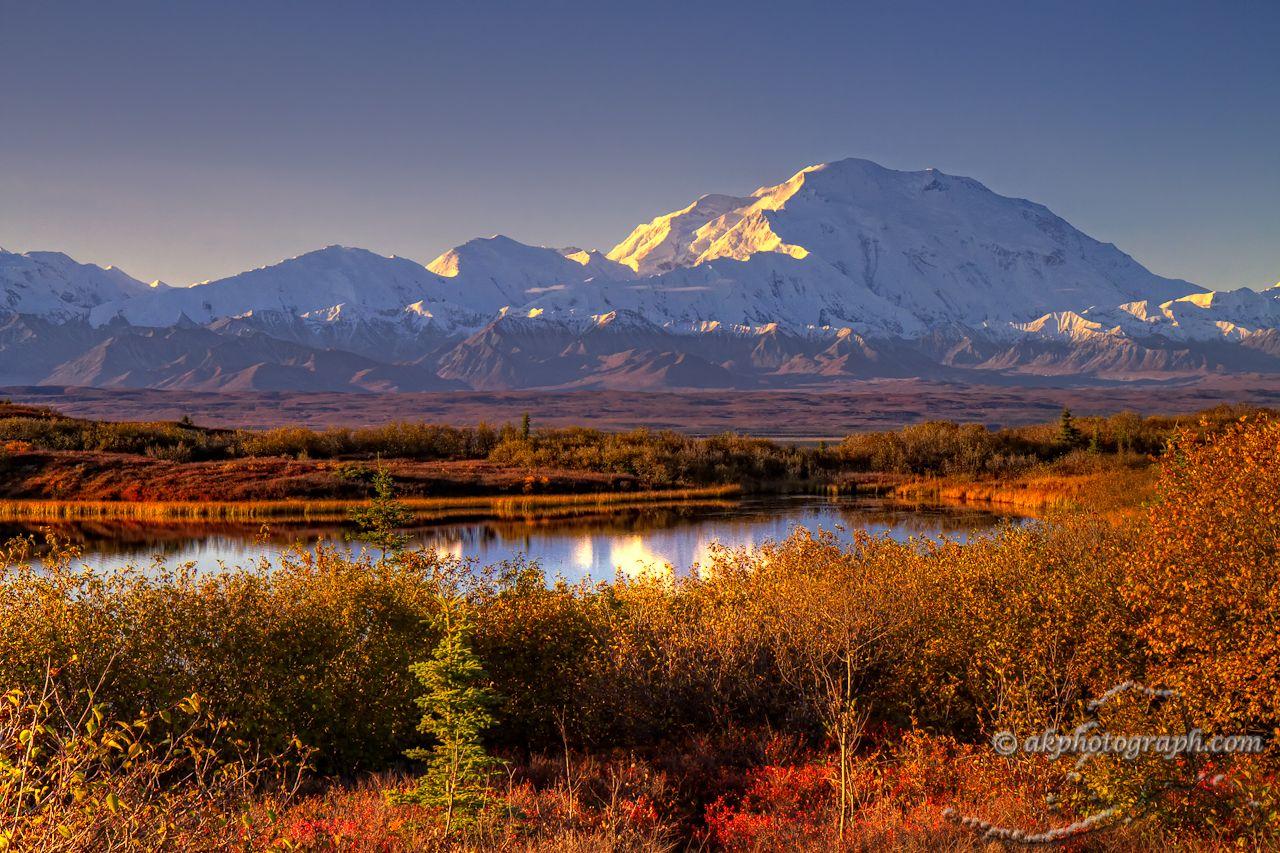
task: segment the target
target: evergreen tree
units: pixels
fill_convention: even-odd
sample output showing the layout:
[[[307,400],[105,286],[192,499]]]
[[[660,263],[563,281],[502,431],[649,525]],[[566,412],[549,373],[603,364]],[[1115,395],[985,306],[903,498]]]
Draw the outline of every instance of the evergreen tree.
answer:
[[[529,412],[525,412],[522,417],[521,428],[521,437],[523,441],[528,441],[530,437],[531,427],[531,420]]]
[[[470,642],[472,628],[460,598],[441,596],[439,622],[441,638],[430,660],[416,664],[410,669],[427,692],[415,701],[424,713],[417,729],[434,737],[435,745],[428,749],[416,748],[405,751],[408,757],[428,761],[427,769],[413,790],[393,797],[395,801],[422,805],[438,809],[444,815],[444,830],[447,836],[456,827],[473,820],[483,807],[488,789],[488,775],[499,762],[485,751],[480,735],[495,722],[490,710],[497,699],[487,684],[488,677]]]
[[[1058,442],[1066,447],[1071,448],[1078,446],[1081,439],[1081,433],[1074,423],[1074,419],[1068,407],[1064,406],[1060,417],[1059,428]]]
[[[374,496],[367,506],[353,507],[349,510],[349,516],[358,528],[358,532],[346,535],[348,540],[363,541],[381,550],[383,562],[387,555],[401,551],[409,538],[399,530],[413,521],[413,515],[395,496],[393,480],[384,468],[380,467],[373,473],[372,480]]]

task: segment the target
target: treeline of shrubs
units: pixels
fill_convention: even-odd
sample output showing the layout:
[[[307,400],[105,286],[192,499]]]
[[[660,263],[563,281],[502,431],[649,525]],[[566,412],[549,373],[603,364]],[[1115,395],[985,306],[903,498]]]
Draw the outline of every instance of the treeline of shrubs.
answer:
[[[516,432],[514,426],[497,429],[484,425],[462,428],[422,423],[393,423],[373,428],[316,430],[288,427],[260,431],[205,428],[185,420],[174,422],[108,422],[68,418],[50,410],[25,410],[13,415],[0,404],[0,442],[20,442],[45,450],[127,453],[181,461],[210,461],[240,457],[273,456],[321,459],[384,456],[427,460],[484,459],[502,439]]]
[[[528,437],[508,436],[494,448],[488,459],[503,464],[534,467],[553,467],[634,475],[646,484],[708,484],[786,480],[806,480],[821,474],[828,462],[811,451],[763,439],[733,434],[696,438],[669,431],[654,432],[643,430],[616,433],[580,428],[533,431]]]
[[[530,429],[527,417],[521,425],[458,427],[404,421],[371,428],[314,430],[292,426],[261,431],[209,429],[188,422],[120,423],[71,419],[48,410],[7,411],[0,405],[0,443],[17,443],[43,449],[141,454],[177,461],[203,461],[245,457],[288,457],[302,459],[370,459],[376,457],[422,460],[483,460],[521,467],[547,467],[631,475],[651,487],[737,482],[822,480],[848,472],[884,472],[937,475],[1013,473],[1078,452],[1112,455],[1133,461],[1157,454],[1181,431],[1212,432],[1257,409],[1223,406],[1180,417],[1144,417],[1129,411],[1106,417],[1073,417],[1065,409],[1057,421],[1040,425],[992,430],[982,425],[932,421],[890,431],[855,433],[833,446],[801,447],[735,434],[696,438],[669,431],[607,432],[588,428]]]
[[[1106,417],[1075,417],[1065,408],[1057,421],[1029,426],[991,430],[979,424],[960,424],[944,421],[931,421],[891,431],[850,434],[835,449],[839,467],[849,470],[942,475],[972,475],[1013,473],[1081,451],[1097,454],[1111,454],[1129,460],[1162,454],[1169,442],[1186,430],[1200,436],[1217,431],[1243,417],[1268,411],[1253,407],[1223,405],[1189,415],[1144,417],[1128,410]]]
[[[539,567],[515,562],[480,571],[430,550],[353,561],[337,550],[293,554],[271,568],[245,568],[212,575],[151,567],[103,576],[62,558],[37,566],[23,542],[11,545],[0,580],[0,685],[38,689],[52,664],[69,684],[93,686],[107,716],[129,718],[196,693],[236,724],[237,735],[276,749],[295,736],[314,749],[322,772],[345,774],[396,764],[405,748],[421,744],[411,664],[424,658],[440,639],[433,619],[443,599],[463,600],[475,629],[469,637],[500,700],[487,744],[502,755],[648,749],[683,742],[704,778],[716,778],[718,762],[746,760],[713,753],[710,743],[725,732],[773,730],[830,750],[822,780],[852,786],[861,744],[893,730],[980,746],[996,731],[1068,730],[1089,719],[1087,701],[1130,679],[1176,691],[1178,702],[1135,712],[1128,732],[1194,725],[1210,732],[1270,734],[1280,726],[1280,671],[1274,666],[1280,611],[1280,517],[1270,510],[1280,501],[1280,423],[1263,419],[1230,426],[1201,441],[1189,435],[1162,461],[1157,501],[1144,516],[1117,527],[1078,517],[933,544],[861,536],[848,546],[824,535],[801,533],[755,551],[716,551],[697,575],[655,576],[602,585],[551,583]],[[1110,810],[1193,832],[1237,833],[1263,850],[1276,841],[1280,804],[1274,750],[1241,768],[1220,757],[1204,777],[1204,763],[1096,759],[1064,785],[1078,793],[1082,814]],[[929,778],[907,782],[923,791],[957,776],[940,757]],[[1046,760],[1024,755],[1000,766],[1016,777]],[[707,802],[684,790],[680,807],[696,814]],[[869,786],[856,792],[859,810],[874,806]],[[1010,792],[997,786],[985,794],[994,809]],[[1063,779],[1077,756],[1065,756]]]

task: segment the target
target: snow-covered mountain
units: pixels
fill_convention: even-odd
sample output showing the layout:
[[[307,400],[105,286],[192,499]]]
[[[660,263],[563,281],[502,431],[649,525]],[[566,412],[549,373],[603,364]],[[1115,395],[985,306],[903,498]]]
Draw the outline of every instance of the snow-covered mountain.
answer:
[[[624,280],[632,278],[632,270],[606,258],[598,252],[589,252],[575,248],[561,249],[528,246],[501,235],[474,239],[439,256],[427,265],[428,270],[448,280],[444,291],[473,309],[491,314],[507,308],[522,306],[545,293],[580,285],[598,279]]]
[[[711,194],[701,197],[686,208],[657,217],[649,223],[639,226],[624,240],[608,253],[608,258],[627,266],[641,275],[652,275],[695,264],[702,248],[698,233],[709,224],[750,204],[753,199]]]
[[[627,282],[597,281],[591,287],[561,288],[537,297],[522,308],[526,314],[563,319],[590,318],[621,311],[641,316],[670,329],[689,332],[728,329],[747,331],[777,324],[796,331],[827,327],[849,327],[860,332],[892,336],[919,335],[926,326],[913,314],[827,264],[799,260],[781,253],[761,252],[742,260],[718,259]]]
[[[422,310],[426,302],[435,302],[450,324],[459,316],[474,323],[481,318],[449,303],[443,280],[410,259],[384,257],[363,249],[332,246],[223,279],[196,284],[186,288],[169,288],[96,305],[89,315],[90,323],[99,326],[118,319],[137,326],[166,327],[182,322],[204,324],[223,318],[245,316],[265,312],[327,323],[375,317],[392,320],[406,314],[429,321],[437,313]]]
[[[73,320],[84,317],[91,309],[106,302],[133,299],[152,289],[118,269],[79,263],[59,252],[30,252],[19,254],[0,249],[0,313],[30,314],[57,321]],[[157,283],[155,290],[168,289]]]
[[[1113,246],[1094,241],[1039,204],[998,195],[976,181],[931,170],[909,172],[890,170],[866,160],[850,159],[804,169],[783,183],[760,188],[746,199],[707,195],[688,208],[642,225],[608,255],[641,270],[699,266],[718,259],[746,260],[763,255],[785,255],[803,261],[804,269],[832,268],[863,291],[847,291],[856,300],[869,291],[928,323],[952,322],[970,325],[1032,318],[1070,306],[1114,305],[1136,300],[1166,301],[1204,288],[1154,275]]]
[[[815,166],[745,196],[709,195],[640,226],[608,252],[530,246],[502,236],[470,240],[426,264],[336,245],[220,280],[179,288],[145,285],[114,269],[81,264],[54,252],[0,253],[0,382],[213,389],[258,387],[357,390],[543,387],[779,387],[883,376],[941,376],[963,381],[1017,381],[1023,376],[1126,379],[1223,371],[1280,371],[1280,288],[1218,292],[1155,275],[1115,247],[1085,235],[1041,205],[996,194],[975,180],[928,170],[904,173],[853,159]]]
[[[1094,307],[1081,312],[1080,319],[1112,333],[1135,337],[1158,335],[1181,341],[1244,340],[1263,331],[1280,328],[1280,284],[1261,292],[1246,288],[1229,291],[1207,291],[1192,293],[1154,305],[1148,301],[1136,301],[1113,307]]]

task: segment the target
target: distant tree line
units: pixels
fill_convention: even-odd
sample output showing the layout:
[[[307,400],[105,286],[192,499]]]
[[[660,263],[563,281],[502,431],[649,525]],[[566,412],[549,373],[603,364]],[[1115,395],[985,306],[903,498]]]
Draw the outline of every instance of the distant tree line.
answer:
[[[1075,417],[1065,408],[1057,422],[1001,429],[934,420],[893,430],[850,434],[834,446],[803,447],[732,433],[700,438],[669,431],[634,430],[616,433],[580,427],[535,429],[527,414],[519,424],[456,426],[399,421],[376,427],[313,429],[290,427],[259,430],[205,428],[186,419],[176,422],[105,422],[68,418],[55,412],[0,404],[0,447],[144,455],[178,462],[211,461],[252,457],[284,457],[306,460],[395,458],[425,461],[485,461],[508,466],[626,474],[654,487],[735,482],[821,481],[843,473],[874,472],[920,475],[1005,475],[1081,453],[1106,454],[1132,459],[1157,455],[1185,429],[1202,434],[1215,431],[1257,409],[1225,406],[1177,417],[1144,417],[1131,411],[1105,417]]]

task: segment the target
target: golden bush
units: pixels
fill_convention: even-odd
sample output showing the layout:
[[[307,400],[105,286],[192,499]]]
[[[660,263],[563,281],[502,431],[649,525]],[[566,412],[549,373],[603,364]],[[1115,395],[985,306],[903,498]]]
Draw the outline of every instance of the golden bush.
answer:
[[[1139,634],[1147,645],[1152,678],[1166,682],[1188,699],[1203,724],[1245,727],[1271,734],[1280,723],[1280,421],[1263,417],[1243,419],[1226,431],[1201,439],[1186,434],[1162,463],[1157,501],[1150,507],[1125,562],[1125,597],[1140,621]]]

